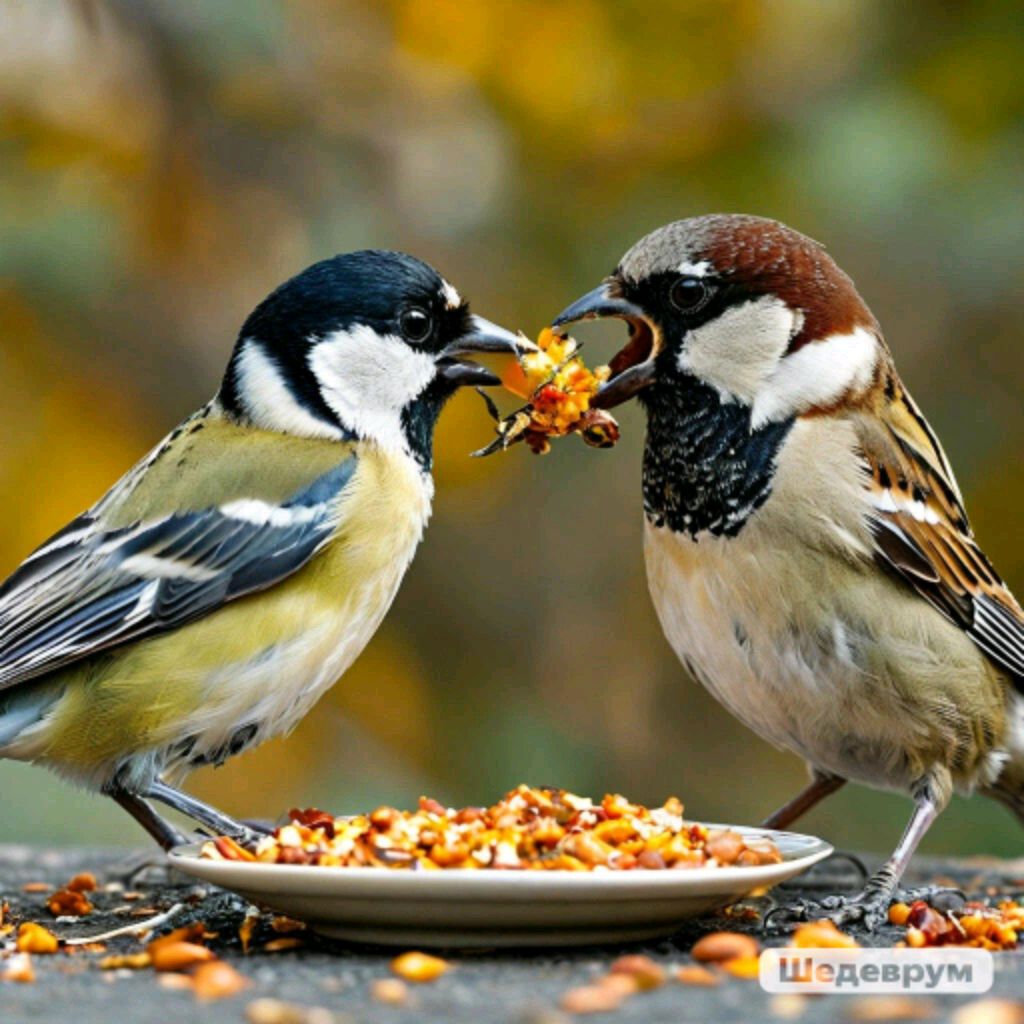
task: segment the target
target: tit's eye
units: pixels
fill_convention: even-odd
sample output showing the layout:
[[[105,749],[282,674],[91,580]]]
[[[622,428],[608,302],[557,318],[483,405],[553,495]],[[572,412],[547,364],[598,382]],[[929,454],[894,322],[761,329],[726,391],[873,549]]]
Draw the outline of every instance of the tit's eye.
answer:
[[[701,280],[690,277],[680,277],[670,286],[669,298],[672,305],[681,312],[690,313],[696,312],[704,306],[709,299],[711,294],[709,287]]]
[[[413,307],[406,310],[401,314],[399,323],[402,333],[406,340],[412,343],[421,343],[428,339],[434,328],[433,318],[425,311],[417,307]]]

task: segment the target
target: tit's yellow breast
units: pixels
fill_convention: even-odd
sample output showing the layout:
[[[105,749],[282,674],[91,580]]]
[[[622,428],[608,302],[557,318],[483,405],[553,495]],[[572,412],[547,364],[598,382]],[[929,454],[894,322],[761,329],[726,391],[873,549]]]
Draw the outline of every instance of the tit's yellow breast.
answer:
[[[68,774],[99,781],[129,756],[158,756],[187,741],[188,758],[200,758],[224,748],[241,727],[255,726],[259,740],[289,730],[346,670],[375,632],[391,603],[418,544],[430,512],[432,482],[408,456],[357,445],[358,466],[340,498],[340,524],[328,544],[301,570],[268,590],[239,599],[174,632],[147,639],[73,665],[44,683],[64,691],[24,754],[47,761]]]

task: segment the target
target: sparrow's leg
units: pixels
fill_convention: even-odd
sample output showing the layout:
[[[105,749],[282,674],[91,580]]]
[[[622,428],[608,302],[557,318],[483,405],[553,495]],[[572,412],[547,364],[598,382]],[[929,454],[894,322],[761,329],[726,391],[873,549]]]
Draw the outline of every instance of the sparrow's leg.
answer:
[[[922,838],[949,801],[952,787],[948,769],[940,768],[925,777],[913,791],[915,810],[895,852],[867,883],[861,892],[853,896],[829,896],[820,901],[800,900],[775,908],[766,915],[764,925],[779,929],[802,921],[830,918],[837,926],[859,921],[870,932],[886,919],[895,890]]]
[[[834,793],[844,785],[847,780],[815,768],[811,767],[811,780],[806,787],[762,822],[762,827],[771,829],[784,830],[810,810],[823,799]]]
[[[147,802],[137,795],[120,788],[110,790],[109,795],[141,825],[164,850],[169,850],[188,841],[185,836],[170,823],[157,814]]]
[[[192,796],[167,784],[161,780],[157,780],[150,785],[146,795],[169,806],[212,830],[215,834],[228,836],[242,843],[255,843],[264,832],[251,827],[236,820]]]

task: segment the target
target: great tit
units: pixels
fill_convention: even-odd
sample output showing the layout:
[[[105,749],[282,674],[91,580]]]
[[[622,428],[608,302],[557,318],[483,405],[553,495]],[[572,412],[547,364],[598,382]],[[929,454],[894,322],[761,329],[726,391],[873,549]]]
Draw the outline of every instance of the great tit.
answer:
[[[196,766],[214,764],[292,728],[358,656],[384,618],[420,540],[432,506],[432,433],[445,401],[461,386],[498,384],[495,375],[463,357],[469,353],[530,351],[531,343],[471,313],[457,291],[430,266],[404,253],[367,249],[318,262],[276,289],[244,322],[217,396],[176,428],[88,510],[38,548],[0,587],[0,756],[42,764],[117,801],[166,849],[184,840],[150,803],[164,803],[218,833],[253,839],[247,827],[176,788],[183,776]]]
[[[715,215],[683,220],[658,229],[631,247],[607,281],[556,317],[556,326],[587,318],[616,317],[629,322],[631,340],[612,362],[613,375],[593,404],[608,408],[636,395],[648,415],[643,468],[646,567],[651,592],[665,635],[688,671],[753,732],[808,761],[812,783],[765,823],[782,829],[848,780],[909,794],[916,808],[896,851],[856,898],[794,908],[793,912],[878,924],[920,839],[956,790],[992,795],[1024,818],[1024,613],[975,542],[952,470],[934,433],[900,380],[878,324],[848,277],[816,242],[776,222],[751,216]]]

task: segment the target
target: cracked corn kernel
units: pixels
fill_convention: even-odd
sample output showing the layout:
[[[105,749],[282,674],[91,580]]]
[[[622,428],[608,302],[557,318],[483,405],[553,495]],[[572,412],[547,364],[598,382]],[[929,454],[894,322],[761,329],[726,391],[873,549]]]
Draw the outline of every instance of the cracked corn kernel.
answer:
[[[421,983],[432,982],[451,969],[451,965],[445,960],[422,952],[412,951],[396,957],[391,963],[391,970],[400,977],[408,982]]]
[[[905,925],[909,916],[910,908],[907,904],[900,902],[896,902],[891,905],[888,912],[888,919],[891,924],[899,926]]]
[[[50,897],[47,904],[49,910],[55,917],[68,916],[74,916],[79,917],[88,915],[92,912],[93,906],[82,891],[67,889],[62,889],[53,893]]]
[[[214,953],[207,947],[191,942],[179,941],[167,943],[152,943],[149,952],[152,964],[156,971],[163,973],[170,972],[178,972],[202,962],[214,960]]]
[[[593,983],[598,987],[617,994],[623,998],[634,995],[640,988],[636,978],[630,975],[610,973],[597,978]]]
[[[563,995],[560,1001],[561,1008],[571,1014],[580,1014],[607,1013],[618,1009],[624,998],[623,994],[610,986],[597,984],[574,988],[568,991]]]
[[[59,940],[55,935],[43,926],[33,922],[24,922],[19,928],[16,940],[16,948],[18,952],[26,953],[47,954],[56,953],[59,947]]]
[[[798,948],[858,948],[859,944],[854,938],[839,930],[830,920],[825,919],[820,921],[801,925],[794,931],[791,941],[791,945]]]
[[[641,954],[630,954],[621,956],[613,962],[610,968],[610,973],[628,976],[634,980],[638,989],[645,990],[659,987],[665,983],[666,975],[664,968],[658,963],[649,957]]]
[[[153,964],[148,951],[130,954],[118,954],[107,956],[100,960],[99,964],[100,970],[116,970],[125,969],[136,970],[148,968]]]
[[[214,1000],[232,997],[249,987],[250,981],[229,964],[221,960],[212,960],[200,964],[192,975],[192,985],[194,993],[199,999]]]
[[[696,961],[707,963],[720,963],[744,957],[756,957],[760,950],[759,942],[753,937],[744,933],[725,931],[708,933],[700,939],[691,950],[691,954]]]
[[[700,965],[685,965],[678,968],[675,974],[676,980],[684,984],[702,986],[712,986],[720,984],[722,979],[720,974],[715,973],[707,968]]]

